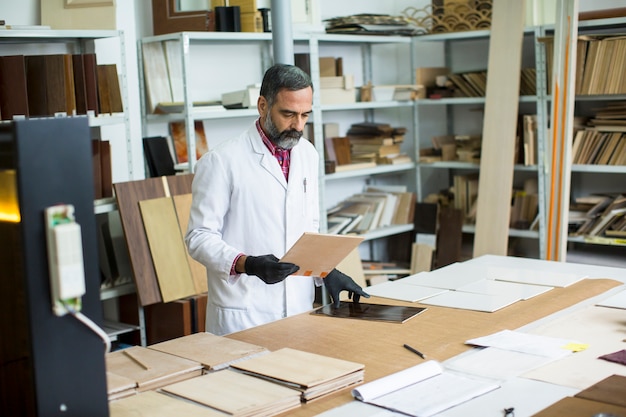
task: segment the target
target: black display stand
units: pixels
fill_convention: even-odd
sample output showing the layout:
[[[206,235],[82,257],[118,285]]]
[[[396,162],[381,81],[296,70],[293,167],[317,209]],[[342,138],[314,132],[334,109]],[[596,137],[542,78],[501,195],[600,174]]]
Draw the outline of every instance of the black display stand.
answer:
[[[0,125],[0,175],[12,170],[15,175],[15,188],[19,204],[20,221],[0,221],[0,389],[0,416],[108,416],[108,409],[105,366],[105,346],[101,338],[70,314],[60,317],[54,315],[51,302],[44,215],[45,208],[61,203],[74,205],[76,222],[81,225],[86,291],[83,300],[82,313],[98,324],[102,324],[102,312],[99,294],[100,279],[98,266],[90,130],[86,117],[27,119]]]

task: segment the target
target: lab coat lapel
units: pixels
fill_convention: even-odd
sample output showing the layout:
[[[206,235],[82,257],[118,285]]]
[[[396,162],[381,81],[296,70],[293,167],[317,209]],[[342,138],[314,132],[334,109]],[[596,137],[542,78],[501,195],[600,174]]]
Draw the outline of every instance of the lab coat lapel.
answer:
[[[257,131],[255,126],[253,126],[250,136],[251,144],[253,151],[259,155],[259,164],[264,169],[281,184],[284,189],[287,190],[287,181],[275,158],[266,147]]]

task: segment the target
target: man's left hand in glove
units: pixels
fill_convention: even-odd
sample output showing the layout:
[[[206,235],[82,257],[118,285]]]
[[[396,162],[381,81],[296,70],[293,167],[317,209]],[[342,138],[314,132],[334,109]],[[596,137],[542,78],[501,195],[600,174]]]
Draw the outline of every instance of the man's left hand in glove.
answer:
[[[333,303],[333,308],[339,308],[340,304],[340,298],[339,296],[341,291],[348,291],[348,297],[352,299],[355,304],[359,302],[361,296],[369,299],[370,295],[363,291],[361,287],[357,283],[352,280],[352,278],[336,269],[333,269],[323,280]]]

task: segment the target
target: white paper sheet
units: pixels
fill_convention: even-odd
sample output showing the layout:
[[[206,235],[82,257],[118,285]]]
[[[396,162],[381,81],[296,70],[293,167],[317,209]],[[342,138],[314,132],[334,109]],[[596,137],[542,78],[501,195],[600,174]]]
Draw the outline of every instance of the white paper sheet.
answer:
[[[500,281],[488,279],[484,279],[482,280],[473,282],[459,288],[458,291],[492,295],[508,295],[517,295],[522,300],[526,300],[551,290],[554,287],[518,283],[514,282]]]
[[[626,309],[626,290],[622,290],[622,291],[596,303],[597,306],[607,307],[614,308],[622,309]]]
[[[565,397],[575,395],[579,390],[552,384],[520,378],[515,378],[501,384],[501,388],[442,412],[436,417],[502,417],[504,408],[514,407],[515,417],[525,417],[534,415],[545,408]]]
[[[445,362],[444,365],[447,369],[487,378],[496,379],[502,381],[510,379],[529,371],[552,362],[553,358],[491,347],[479,349],[474,349],[463,354],[452,358]]]
[[[392,410],[398,411],[413,416],[428,417],[496,389],[500,386],[497,382],[468,377],[443,370],[440,364],[434,361],[427,362],[358,387],[352,390],[354,398]]]
[[[407,284],[405,284],[401,278],[400,280],[388,281],[365,288],[364,291],[373,296],[375,296],[404,301],[415,302],[422,300],[447,291],[448,290]]]
[[[532,354],[556,359],[570,355],[573,352],[565,347],[571,343],[580,343],[578,341],[566,338],[553,337],[508,330],[504,330],[489,335],[472,339],[466,341],[466,344],[488,347],[496,347],[502,349]]]
[[[416,285],[453,290],[473,282],[481,280],[486,278],[486,267],[482,266],[474,266],[470,265],[465,262],[459,262],[428,272],[423,272],[404,278],[403,282]]]
[[[624,310],[594,306],[590,306],[549,322],[528,331],[536,335],[559,338],[568,337],[575,338],[589,344],[587,349],[523,374],[524,377],[581,389],[586,388],[613,374],[626,376],[626,366],[600,359],[599,356],[624,349]]]
[[[421,301],[424,304],[461,309],[489,312],[493,312],[510,305],[520,300],[520,296],[507,294],[492,295],[455,291],[448,291],[448,292],[431,297]]]

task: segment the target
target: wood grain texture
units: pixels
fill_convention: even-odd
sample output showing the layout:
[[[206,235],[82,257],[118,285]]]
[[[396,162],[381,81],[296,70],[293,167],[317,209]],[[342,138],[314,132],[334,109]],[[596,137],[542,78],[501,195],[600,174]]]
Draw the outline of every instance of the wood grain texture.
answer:
[[[192,194],[182,194],[180,195],[173,195],[173,200],[178,221],[181,237],[184,243],[184,236],[187,231],[192,200]],[[206,267],[192,258],[189,254],[185,245],[185,251],[195,289],[195,294],[207,293],[208,289]]]
[[[173,201],[171,197],[160,198],[140,201],[139,204],[144,227],[163,302],[169,302],[194,295],[196,291],[187,259],[188,255],[182,237]]]
[[[20,55],[6,56],[0,57],[0,109],[2,120],[12,120],[15,115],[29,116],[27,91],[26,76],[26,69],[24,56]]]
[[[311,233],[304,233],[279,261],[284,262],[290,262],[301,267],[294,275],[297,275],[324,277],[344,259],[363,241],[363,237],[343,235],[334,235]]]
[[[222,368],[229,363],[263,353],[268,353],[267,349],[261,346],[239,341],[205,332],[199,332],[149,346],[149,348],[195,361],[200,363],[208,370],[214,370]]]
[[[197,417],[223,417],[224,414],[206,407],[196,405],[188,401],[179,399],[154,391],[147,391],[134,396],[111,402],[109,406],[111,417],[169,417],[174,416]]]
[[[437,245],[435,259],[435,268],[439,268],[461,260],[463,213],[463,211],[449,207],[442,207],[438,215]]]
[[[139,201],[153,198],[164,197],[165,193],[161,178],[152,178],[143,180],[132,181],[113,184],[123,229],[127,244],[134,279],[141,305],[145,306],[162,301],[154,267],[152,261],[138,203]]]
[[[166,384],[200,375],[202,371],[202,366],[198,363],[187,359],[139,346],[135,346],[106,354],[105,359],[107,372],[124,377],[136,382],[138,391],[142,391],[150,389],[155,389]]]
[[[192,174],[186,174],[184,175],[175,175],[166,177],[171,196],[172,195],[191,194],[191,187],[194,175]]]
[[[512,2],[502,1],[494,1],[490,36],[488,69],[489,79],[487,84],[480,166],[479,191],[477,202],[476,231],[474,239],[473,257],[485,254],[507,255],[511,192],[513,184],[513,165],[519,102],[519,89],[525,6],[524,0]]]

